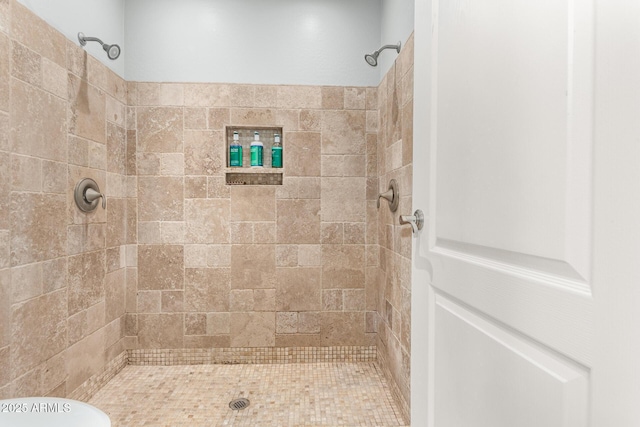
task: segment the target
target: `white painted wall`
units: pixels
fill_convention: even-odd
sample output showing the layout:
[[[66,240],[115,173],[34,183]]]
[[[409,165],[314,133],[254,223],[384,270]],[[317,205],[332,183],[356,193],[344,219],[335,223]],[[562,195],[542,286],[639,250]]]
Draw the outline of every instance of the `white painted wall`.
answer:
[[[100,38],[107,43],[118,43],[122,48],[122,56],[114,61],[109,60],[98,43],[88,43],[86,50],[127,80],[139,81],[217,82],[271,84],[306,84],[376,86],[397,57],[396,51],[386,50],[380,55],[378,67],[370,67],[363,59],[364,55],[374,51],[384,44],[404,43],[413,30],[414,0],[93,0],[17,0],[77,44],[77,32]]]
[[[127,0],[125,14],[126,29],[125,46],[126,79],[134,81],[176,81],[272,84],[363,85],[377,85],[379,81],[379,69],[370,67],[364,60],[364,54],[377,49],[380,38],[381,0]]]
[[[372,50],[372,51],[384,45],[395,45],[399,41],[404,45],[406,41],[414,30],[414,6],[415,0],[382,0],[381,7],[380,41],[379,46]],[[382,79],[392,65],[398,55],[394,49],[387,49],[382,52],[378,59],[379,78]]]
[[[124,20],[125,0],[17,0],[71,40],[78,44],[77,32],[82,32],[88,36],[97,37],[109,44],[118,44],[125,51],[124,41],[125,37]],[[87,44],[86,49],[89,53],[105,64],[119,75],[124,77],[125,64],[122,56],[114,62],[108,59],[106,53],[98,43],[93,42]]]

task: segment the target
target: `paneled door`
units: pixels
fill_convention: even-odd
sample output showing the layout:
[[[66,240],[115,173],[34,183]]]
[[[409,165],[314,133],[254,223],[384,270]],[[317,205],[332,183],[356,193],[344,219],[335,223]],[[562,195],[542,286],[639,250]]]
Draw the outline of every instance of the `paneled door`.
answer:
[[[640,2],[605,0],[416,0],[416,32],[414,165],[429,165],[414,172],[414,206],[424,210],[429,222],[414,244],[412,347],[412,425],[439,427],[640,427]]]

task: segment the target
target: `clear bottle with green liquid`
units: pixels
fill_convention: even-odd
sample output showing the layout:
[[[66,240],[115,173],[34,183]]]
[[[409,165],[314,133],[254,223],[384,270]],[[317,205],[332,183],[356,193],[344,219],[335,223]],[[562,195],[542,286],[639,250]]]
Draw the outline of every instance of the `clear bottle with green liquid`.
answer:
[[[230,167],[243,167],[243,153],[242,146],[239,141],[239,135],[237,131],[234,131],[233,136],[233,141],[229,147],[229,163]]]
[[[263,167],[263,151],[264,147],[262,142],[260,140],[259,136],[259,132],[255,131],[254,134],[254,140],[251,144],[250,149],[250,161],[251,167]]]
[[[283,157],[282,159],[283,151],[280,136],[279,134],[274,134],[274,142],[272,148],[272,168],[283,168]]]

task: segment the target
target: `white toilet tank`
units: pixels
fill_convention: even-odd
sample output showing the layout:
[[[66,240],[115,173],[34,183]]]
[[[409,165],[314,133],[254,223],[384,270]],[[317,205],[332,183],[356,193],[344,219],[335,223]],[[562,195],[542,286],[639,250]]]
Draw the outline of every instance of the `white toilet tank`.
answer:
[[[0,426],[7,427],[111,427],[110,419],[104,412],[88,404],[70,399],[47,397],[30,397],[0,400]]]

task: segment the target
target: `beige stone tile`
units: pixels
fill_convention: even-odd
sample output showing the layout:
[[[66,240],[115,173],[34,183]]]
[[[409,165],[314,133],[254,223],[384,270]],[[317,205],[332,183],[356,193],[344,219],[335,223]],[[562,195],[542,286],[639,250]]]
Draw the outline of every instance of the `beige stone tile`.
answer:
[[[254,311],[276,311],[276,289],[253,289],[254,299]]]
[[[184,186],[182,177],[139,177],[138,182],[138,199],[139,221],[156,221],[160,220],[171,221],[182,221],[184,216]]]
[[[184,291],[161,291],[161,312],[184,312]]]
[[[183,148],[183,129],[184,125],[183,112],[183,108],[167,107],[137,107],[137,145],[138,151],[145,152],[165,153],[174,152],[182,152]]]
[[[30,84],[40,87],[42,86],[42,65],[41,56],[37,53],[29,49],[20,43],[13,41],[12,44],[11,69],[12,76]]]
[[[322,289],[322,307],[323,311],[343,311],[343,291],[340,289]]]
[[[133,130],[127,130],[126,151],[126,158],[125,162],[126,166],[126,171],[127,175],[135,176],[138,172],[137,169],[137,152],[136,154],[137,146],[137,131]]]
[[[366,145],[367,149],[366,160],[366,173],[368,177],[378,177],[378,153],[377,149],[378,143],[378,139],[376,134],[370,134],[370,133],[366,135]]]
[[[376,110],[378,109],[378,105],[377,94],[378,93],[377,88],[373,87],[367,87],[366,90],[366,109],[369,110]]]
[[[12,2],[12,6],[11,33],[13,38],[38,53],[57,63],[61,66],[65,66],[65,54],[66,38],[43,20],[18,2]]]
[[[318,109],[323,107],[322,102],[323,100],[321,87],[316,86],[277,86],[277,106],[281,109],[296,109],[301,108]]]
[[[254,243],[261,244],[276,243],[276,222],[257,222],[253,223],[254,227]]]
[[[302,199],[321,199],[321,178],[317,177],[300,177],[298,178],[291,178],[298,181],[298,193],[297,198]]]
[[[231,119],[230,110],[227,108],[209,108],[207,115],[207,124],[206,128],[219,132],[223,132],[226,125],[232,124]]]
[[[190,175],[220,175],[226,166],[226,160],[224,146],[223,133],[216,131],[184,131],[184,144],[185,174]]]
[[[284,128],[286,132],[299,130],[299,124],[300,110],[288,110],[280,109],[276,111],[276,123]]]
[[[12,189],[15,191],[27,191],[38,192],[42,191],[42,165],[41,160],[33,157],[15,155],[11,155],[11,173]]]
[[[220,199],[185,199],[185,215],[186,233],[185,238],[188,243],[229,243],[230,234],[229,213],[230,200]]]
[[[412,164],[413,156],[413,102],[409,102],[402,108],[402,119],[403,125],[402,134],[402,165],[404,166]]]
[[[105,93],[75,76],[71,74],[68,75],[69,123],[69,132],[75,135],[80,136],[101,143],[105,143],[105,130],[106,104]]]
[[[366,179],[363,177],[339,178],[331,178],[322,178],[321,184],[322,188],[322,222],[364,222],[366,219]]]
[[[9,152],[10,148],[10,131],[9,114],[0,112],[0,150]]]
[[[320,243],[320,200],[277,200],[277,242],[282,243],[315,244]]]
[[[344,244],[365,244],[365,223],[344,223]]]
[[[310,132],[289,132],[286,134],[285,149],[285,165],[288,176],[320,176],[320,165],[321,137],[320,133]]]
[[[235,289],[230,291],[230,304],[229,311],[234,312],[248,312],[254,310],[254,291],[251,289]]]
[[[321,155],[321,165],[322,177],[342,177],[345,173],[345,155]]]
[[[185,335],[205,335],[207,326],[207,315],[203,313],[185,313]]]
[[[322,154],[366,154],[365,138],[366,115],[365,111],[344,110],[346,111],[324,111],[322,121]]]
[[[188,244],[184,246],[184,256],[185,268],[190,268],[207,267],[207,260],[208,246],[200,244]]]
[[[216,335],[214,336],[189,336],[184,338],[185,348],[230,348],[230,337],[227,335]]]
[[[10,93],[10,85],[11,75],[10,70],[11,44],[10,39],[4,34],[0,33],[0,58],[4,59],[0,63],[0,111],[9,111]]]
[[[40,295],[43,293],[43,280],[42,263],[36,263],[18,267],[11,268],[11,282],[13,290],[12,295],[11,302],[15,304]]]
[[[207,266],[212,267],[231,267],[231,245],[209,245],[207,249]]]
[[[320,131],[322,122],[322,110],[301,110],[299,117],[299,130],[304,131]]]
[[[8,346],[0,348],[0,365],[7,368],[0,370],[0,388],[5,386],[11,382],[10,369],[10,348],[11,347]]]
[[[65,256],[67,241],[66,225],[67,221],[65,196],[31,193],[20,193],[14,192],[11,196],[10,219],[12,233],[11,238],[11,265],[15,266]]]
[[[293,334],[277,334],[275,347],[320,347],[320,334],[302,334],[297,333]]]
[[[231,285],[233,289],[250,289],[275,288],[276,278],[275,255],[275,245],[233,245],[231,251]]]
[[[69,143],[68,148],[69,163],[72,164],[85,167],[88,167],[89,163],[88,162],[88,141],[84,139],[70,135],[68,139]]]
[[[340,345],[365,345],[365,317],[364,312],[323,312],[321,315],[321,346]]]
[[[184,191],[185,198],[207,198],[207,177],[203,176],[186,176],[184,179],[185,190]]]
[[[344,241],[344,223],[335,223],[323,222],[321,225],[321,243],[326,244],[342,244]]]
[[[184,84],[184,102],[186,107],[195,107],[199,106],[204,107],[222,107],[230,105],[231,92],[228,84],[205,83]]]
[[[234,107],[253,107],[254,103],[255,85],[237,84],[228,84],[227,86],[230,96],[229,102],[229,106]]]
[[[343,87],[338,86],[334,87],[330,86],[326,86],[321,88],[321,96],[322,102],[321,108],[327,110],[342,110],[344,107],[344,98],[345,92]]]
[[[226,185],[224,177],[219,177],[207,176],[207,197],[212,198],[230,198],[230,186]]]
[[[104,299],[105,293],[105,251],[95,251],[69,257],[68,262],[68,272],[69,276],[68,289],[68,310],[69,316],[96,304]]]
[[[56,162],[44,160],[42,163],[42,192],[64,194],[67,190],[66,186],[68,181],[67,176],[67,164],[60,162]]]
[[[123,175],[126,174],[126,132],[124,128],[108,122],[107,125],[107,171],[109,172],[118,173]]]
[[[198,108],[184,108],[184,126],[185,130],[203,130],[207,129],[207,109],[202,107]]]
[[[125,269],[120,269],[106,274],[105,281],[105,322],[110,322],[125,314],[125,293],[126,289],[125,274]]]
[[[230,325],[231,343],[231,347],[271,347],[275,345],[275,312],[254,312],[252,313],[231,313]]]
[[[162,243],[161,229],[160,222],[138,222],[138,244],[157,244]]]
[[[11,128],[10,139],[12,151],[16,153],[35,156],[47,159],[66,162],[66,148],[67,116],[66,103],[60,99],[32,86],[15,79],[11,79],[12,102],[10,108],[10,118]],[[99,114],[95,114],[94,120],[99,120]]]
[[[4,33],[9,34],[10,30],[11,14],[11,0],[0,0],[0,32]]]
[[[298,333],[305,334],[320,334],[320,326],[321,312],[299,312],[298,315]]]
[[[294,267],[298,266],[298,247],[295,245],[276,245],[276,267]]]
[[[11,364],[12,378],[17,378],[46,360],[64,350],[66,343],[66,331],[67,311],[66,290],[61,290],[31,299],[21,304],[14,305],[11,318]]]
[[[364,288],[365,270],[364,245],[322,245],[322,282],[323,288],[329,289],[334,288]]]
[[[231,189],[231,218],[235,221],[273,221],[276,219],[275,214],[275,189],[271,187],[253,186],[233,186]]]
[[[276,334],[293,334],[297,332],[298,322],[298,312],[276,312]]]
[[[2,269],[0,272],[0,347],[8,346],[11,342],[11,320],[12,316],[11,303],[12,294],[11,279],[11,274],[9,269]]]
[[[125,204],[125,199],[114,198],[110,198],[108,203],[107,214],[106,247],[120,246],[126,243],[125,234],[126,229]]]
[[[0,230],[0,270],[5,269],[10,267],[10,230]]]
[[[344,89],[344,108],[348,110],[364,110],[366,106],[366,88],[362,87],[348,87]]]
[[[137,294],[137,304],[136,313],[157,313],[161,312],[161,291],[139,291]]]
[[[366,306],[366,300],[365,289],[345,289],[343,292],[343,307],[345,311],[364,311]]]
[[[253,223],[247,222],[232,222],[231,225],[231,242],[234,242],[236,244],[248,244],[253,243]]]
[[[185,269],[185,288],[184,303],[185,311],[192,312],[222,312],[229,311],[229,304],[230,282],[231,270],[227,268],[198,268],[198,269]]]
[[[55,95],[66,100],[68,95],[68,84],[67,69],[53,62],[46,58],[42,58],[42,88]]]
[[[321,309],[322,302],[321,275],[321,268],[277,268],[276,296],[276,307],[278,311],[316,311]]]
[[[344,155],[344,176],[357,177],[362,177],[366,176],[366,155]]]
[[[138,176],[147,175],[160,175],[161,162],[161,158],[160,154],[152,153],[136,153],[136,165]]]
[[[230,323],[231,317],[230,313],[206,313],[206,334],[213,335],[230,334]]]
[[[300,245],[298,248],[298,266],[321,266],[321,245]]]
[[[255,85],[254,102],[254,107],[264,108],[275,107],[277,106],[277,86],[267,85]]]
[[[137,105],[142,106],[182,106],[184,102],[184,89],[182,84],[170,83],[137,83]]]
[[[231,119],[230,120],[232,124],[239,125],[264,126],[273,126],[276,122],[276,118],[277,110],[273,109],[262,109],[252,108],[248,109],[244,108],[233,108],[230,112]]]
[[[138,314],[138,341],[141,348],[182,348],[184,339],[184,316],[180,313],[164,313],[160,314]]]
[[[184,289],[184,249],[182,245],[141,245],[138,249],[138,289],[143,290],[163,290]]]

